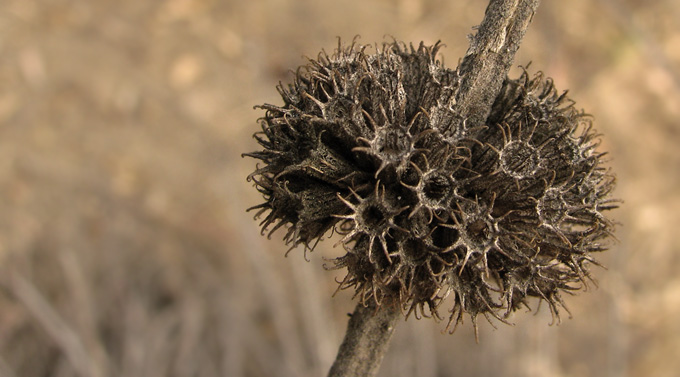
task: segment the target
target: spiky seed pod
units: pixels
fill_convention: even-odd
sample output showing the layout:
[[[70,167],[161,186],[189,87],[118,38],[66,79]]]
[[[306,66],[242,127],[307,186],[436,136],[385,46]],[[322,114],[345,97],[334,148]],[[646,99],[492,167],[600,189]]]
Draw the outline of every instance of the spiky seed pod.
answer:
[[[576,110],[572,102],[540,74],[531,78],[525,71],[518,80],[506,80],[485,127],[469,128],[456,117],[455,97],[459,83],[458,71],[445,68],[436,57],[440,45],[414,47],[395,42],[376,46],[373,55],[362,45],[341,46],[330,56],[323,52],[297,71],[293,84],[278,87],[284,105],[261,105],[267,114],[260,120],[262,131],[255,136],[264,150],[245,154],[264,162],[249,176],[266,200],[255,208],[263,216],[262,232],[288,226],[284,239],[292,247],[301,244],[310,249],[332,228],[339,232],[346,254],[334,260],[333,267],[348,269],[339,288],[354,288],[362,301],[397,303],[405,312],[439,317],[436,309],[451,292],[456,300],[448,324],[456,326],[467,312],[474,322],[478,314],[502,319],[533,296],[546,301],[556,319],[563,304],[561,293],[574,291],[587,283],[589,263],[595,263],[591,254],[604,250],[613,225],[602,213],[617,206],[610,197],[615,177],[603,165],[602,154],[596,151],[598,140],[588,116]]]

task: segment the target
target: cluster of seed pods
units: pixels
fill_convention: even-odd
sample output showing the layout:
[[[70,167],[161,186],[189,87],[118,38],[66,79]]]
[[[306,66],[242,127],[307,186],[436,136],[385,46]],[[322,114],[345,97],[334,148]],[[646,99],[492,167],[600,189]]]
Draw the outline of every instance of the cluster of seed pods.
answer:
[[[455,99],[461,78],[457,70],[448,69],[436,58],[440,45],[415,47],[396,42],[373,46],[341,45],[331,56],[323,52],[296,72],[294,83],[279,88],[284,104],[259,106],[266,111],[256,138],[263,150],[245,154],[263,161],[250,176],[266,200],[256,208],[264,232],[287,227],[284,239],[292,246],[311,248],[324,236],[335,231],[346,253],[333,261],[331,266],[348,271],[339,288],[354,288],[358,299],[399,305],[405,313],[439,317],[437,309],[445,298],[453,295],[449,326],[458,324],[467,312],[474,322],[478,314],[504,321],[508,314],[534,296],[547,302],[555,317],[564,305],[560,293],[581,288],[589,278],[588,263],[596,263],[590,254],[605,250],[613,225],[602,213],[617,206],[610,195],[615,179],[604,165],[590,117],[575,108],[566,95],[557,92],[551,80],[524,72],[517,80],[506,79],[485,125],[470,125],[458,115]]]

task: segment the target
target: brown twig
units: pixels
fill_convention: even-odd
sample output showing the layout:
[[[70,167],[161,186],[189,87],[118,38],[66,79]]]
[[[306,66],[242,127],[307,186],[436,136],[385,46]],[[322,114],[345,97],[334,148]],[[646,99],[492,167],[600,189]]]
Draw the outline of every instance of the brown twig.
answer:
[[[372,305],[365,306],[361,303],[358,303],[349,321],[346,334],[335,361],[328,375],[330,377],[353,376],[375,376],[386,351],[397,321],[401,316],[400,310],[392,306],[383,305],[379,309]]]
[[[491,0],[486,10],[484,19],[479,27],[476,35],[472,38],[470,46],[460,65],[460,73],[462,77],[461,85],[456,97],[456,107],[458,115],[462,120],[466,120],[466,127],[472,127],[484,124],[491,110],[492,105],[513,62],[514,56],[539,4],[539,0]]]

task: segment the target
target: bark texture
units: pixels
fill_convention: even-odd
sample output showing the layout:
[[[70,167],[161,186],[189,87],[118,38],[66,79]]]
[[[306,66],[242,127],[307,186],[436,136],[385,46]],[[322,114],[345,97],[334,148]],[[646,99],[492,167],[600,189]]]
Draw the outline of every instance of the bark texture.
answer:
[[[401,313],[396,307],[383,305],[379,309],[372,305],[365,306],[361,303],[358,303],[349,321],[346,334],[335,361],[328,375],[330,377],[353,376],[375,376],[387,349],[397,321],[401,317]]]
[[[493,103],[512,64],[514,56],[539,4],[539,0],[491,0],[486,10],[484,19],[479,27],[476,35],[472,38],[470,46],[460,66],[460,73],[462,77],[461,87],[456,96],[456,107],[461,120],[465,120],[467,127],[475,127],[484,124],[491,110]]]

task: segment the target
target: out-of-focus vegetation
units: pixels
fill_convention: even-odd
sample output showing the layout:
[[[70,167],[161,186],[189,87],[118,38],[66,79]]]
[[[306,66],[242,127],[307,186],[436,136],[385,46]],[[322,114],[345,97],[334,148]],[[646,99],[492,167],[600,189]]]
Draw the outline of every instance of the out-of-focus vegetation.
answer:
[[[160,2],[85,0],[5,0],[0,11],[0,376],[324,376],[336,352],[353,302],[348,291],[331,297],[341,272],[323,270],[324,259],[339,255],[331,240],[321,244],[305,263],[300,249],[286,253],[278,232],[268,242],[245,209],[261,200],[245,178],[255,164],[239,154],[258,148],[251,138],[262,112],[252,105],[280,101],[274,85],[291,78],[289,72],[322,49],[333,50],[338,36],[347,41],[359,33],[362,43],[380,42],[391,36],[404,41],[446,42],[441,57],[452,68],[468,47],[466,36],[483,16],[484,1],[402,0],[348,1],[277,0],[251,1],[172,0]],[[543,1],[515,61],[546,73],[594,118],[619,179],[616,195],[626,201],[613,215],[623,224],[616,233],[620,242],[599,258],[608,269],[593,269],[600,287],[565,299],[574,317],[551,327],[547,307],[534,315],[520,311],[511,318],[515,326],[480,324],[480,343],[476,345],[469,324],[452,335],[441,335],[444,325],[410,319],[400,325],[380,373],[384,376],[674,376],[680,368],[680,245],[676,230],[680,222],[680,31],[680,7],[675,0],[579,0],[567,2]]]

